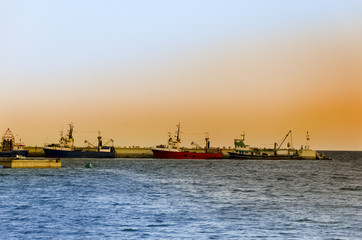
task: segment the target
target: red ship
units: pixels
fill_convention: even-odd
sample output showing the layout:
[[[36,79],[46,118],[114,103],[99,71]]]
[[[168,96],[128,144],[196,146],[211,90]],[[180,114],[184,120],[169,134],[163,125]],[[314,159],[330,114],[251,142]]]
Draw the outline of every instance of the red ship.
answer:
[[[181,142],[180,137],[180,124],[177,124],[176,139],[175,141],[169,132],[169,138],[167,146],[163,145],[156,146],[156,148],[153,148],[152,151],[155,158],[170,159],[219,159],[223,158],[222,149],[210,149],[210,142],[208,136],[206,136],[205,141],[206,141],[206,145],[202,152],[198,151],[187,151],[180,148],[179,146]],[[191,144],[196,146],[200,149],[202,147],[193,142]]]

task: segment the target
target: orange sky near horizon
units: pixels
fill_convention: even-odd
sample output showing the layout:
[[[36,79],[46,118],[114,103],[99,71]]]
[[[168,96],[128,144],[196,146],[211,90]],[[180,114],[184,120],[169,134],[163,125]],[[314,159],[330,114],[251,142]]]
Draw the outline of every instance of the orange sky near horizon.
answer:
[[[362,54],[360,42],[353,45],[341,44],[336,41],[307,41],[279,41],[242,46],[237,43],[208,48],[172,58],[167,62],[154,63],[138,72],[133,70],[122,72],[118,69],[104,71],[70,74],[69,78],[74,78],[74,86],[56,86],[51,83],[23,93],[23,97],[13,100],[13,104],[2,107],[6,114],[0,121],[4,133],[8,126],[29,145],[41,145],[45,142],[57,142],[60,130],[66,131],[68,122],[74,122],[75,128],[76,144],[83,146],[84,139],[95,138],[98,130],[102,132],[105,138],[114,138],[116,146],[150,146],[167,142],[167,132],[174,132],[176,124],[180,122],[183,130],[183,146],[190,146],[191,141],[202,140],[205,132],[209,132],[213,146],[233,146],[233,140],[245,130],[249,144],[259,146],[281,140],[289,129],[293,129],[295,144],[304,145],[306,131],[310,131],[313,148],[332,150],[362,150],[362,71],[361,58]],[[127,78],[130,83],[126,85],[118,84],[117,79]]]

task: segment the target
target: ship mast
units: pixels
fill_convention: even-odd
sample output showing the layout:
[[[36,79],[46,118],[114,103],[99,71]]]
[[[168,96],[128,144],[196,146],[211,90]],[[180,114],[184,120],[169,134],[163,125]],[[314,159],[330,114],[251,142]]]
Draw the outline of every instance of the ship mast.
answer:
[[[305,148],[308,149],[310,148],[310,140],[309,131],[307,131],[306,136],[306,144]]]
[[[177,126],[176,124],[177,128],[176,135],[176,142],[178,143],[182,142],[180,140],[180,122]]]
[[[73,148],[74,146],[73,130],[74,126],[73,123],[70,123],[69,126],[69,128],[67,136],[64,139],[63,134],[62,130],[61,132],[61,137],[59,142],[61,147],[68,147]]]
[[[72,135],[74,126],[73,123],[70,123],[69,126],[68,138],[71,139],[73,139],[73,136]]]
[[[177,130],[175,134],[177,135],[173,136],[177,139],[175,141],[173,137],[172,138],[170,131],[168,134],[169,139],[168,140],[168,144],[167,148],[171,149],[172,148],[179,148],[179,144],[181,143],[180,136],[180,122],[177,126]]]
[[[98,138],[97,136],[98,140],[98,152],[102,146],[102,140],[101,133],[102,132],[98,131]]]
[[[210,143],[208,131],[207,133],[206,131],[205,142],[206,146],[205,144],[205,149],[209,149],[210,147]]]

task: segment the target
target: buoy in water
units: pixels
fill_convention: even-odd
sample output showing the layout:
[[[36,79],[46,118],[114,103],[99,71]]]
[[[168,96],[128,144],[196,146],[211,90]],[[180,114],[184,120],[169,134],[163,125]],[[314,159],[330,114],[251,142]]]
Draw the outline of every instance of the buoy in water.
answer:
[[[92,163],[87,163],[85,166],[85,168],[92,168],[93,167]]]

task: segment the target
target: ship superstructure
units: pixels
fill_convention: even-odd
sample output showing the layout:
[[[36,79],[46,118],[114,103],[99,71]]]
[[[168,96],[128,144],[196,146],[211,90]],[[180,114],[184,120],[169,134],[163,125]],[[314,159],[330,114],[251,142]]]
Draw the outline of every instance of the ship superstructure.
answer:
[[[43,149],[47,157],[51,157],[74,158],[112,158],[116,157],[115,149],[113,146],[113,141],[112,139],[103,145],[102,138],[100,132],[98,132],[98,136],[97,138],[98,142],[97,147],[87,141],[84,141],[93,148],[79,149],[81,148],[75,148],[74,145],[73,131],[74,127],[73,123],[70,123],[68,132],[66,136],[63,135],[63,132],[61,132],[61,136],[59,142],[60,143],[45,144]],[[105,146],[110,142],[112,142],[112,146]]]
[[[177,125],[177,130],[173,139],[170,132],[168,135],[168,140],[167,145],[159,145],[152,149],[155,158],[179,159],[219,159],[223,157],[222,150],[220,149],[210,149],[210,143],[208,135],[205,139],[206,143],[204,150],[198,145],[193,142],[191,144],[201,149],[198,151],[187,151],[180,148],[181,140],[180,136],[181,128],[180,124]]]
[[[314,150],[310,149],[309,142],[310,141],[309,132],[306,134],[307,144],[299,149],[295,149],[293,146],[292,132],[290,129],[280,144],[274,143],[274,148],[265,148],[251,147],[245,144],[245,133],[240,136],[242,137],[238,139],[234,139],[235,150],[233,152],[229,152],[230,158],[243,159],[268,159],[272,160],[285,159],[303,159],[307,160],[308,159],[312,160],[321,159],[328,159],[323,153],[321,154]],[[288,138],[289,140],[286,148],[282,148],[283,144]]]

